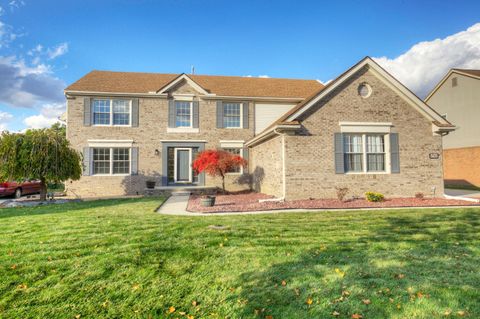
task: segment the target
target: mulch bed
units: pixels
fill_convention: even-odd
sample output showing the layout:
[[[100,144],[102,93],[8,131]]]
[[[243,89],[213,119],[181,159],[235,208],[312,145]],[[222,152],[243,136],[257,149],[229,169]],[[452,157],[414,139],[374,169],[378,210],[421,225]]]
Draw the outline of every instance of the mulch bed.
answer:
[[[299,200],[280,202],[259,202],[260,199],[274,198],[265,194],[249,192],[250,193],[242,193],[222,195],[216,195],[216,201],[214,207],[203,207],[200,202],[201,196],[197,195],[191,195],[186,209],[191,212],[209,213],[220,212],[236,212],[263,211],[279,209],[333,209],[366,208],[382,208],[405,207],[424,207],[447,206],[479,206],[479,203],[465,201],[440,198],[426,198],[422,199],[412,198],[389,198],[382,202],[376,203],[369,202],[364,199],[354,199],[342,202],[337,199],[315,199]]]

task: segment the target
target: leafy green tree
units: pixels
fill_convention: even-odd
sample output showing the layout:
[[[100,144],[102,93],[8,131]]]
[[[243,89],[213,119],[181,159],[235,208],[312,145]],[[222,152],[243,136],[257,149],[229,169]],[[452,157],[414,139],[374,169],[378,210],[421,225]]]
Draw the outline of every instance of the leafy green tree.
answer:
[[[36,179],[41,181],[41,189],[40,200],[46,200],[47,188],[47,183],[56,183],[63,182],[69,179],[78,180],[81,175],[81,154],[72,148],[61,129],[49,128],[51,129],[28,130],[24,133],[15,133],[3,132],[0,136],[0,180],[13,180],[20,181],[24,179]]]

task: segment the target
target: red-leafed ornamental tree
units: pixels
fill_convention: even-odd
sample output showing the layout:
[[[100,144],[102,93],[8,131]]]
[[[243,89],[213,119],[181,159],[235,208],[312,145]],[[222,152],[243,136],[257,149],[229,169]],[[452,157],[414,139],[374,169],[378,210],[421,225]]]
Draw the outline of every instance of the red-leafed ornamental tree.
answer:
[[[233,171],[241,167],[245,167],[248,162],[239,155],[235,155],[229,152],[221,150],[206,150],[199,153],[193,163],[194,170],[198,173],[204,172],[210,176],[214,177],[218,176],[222,178],[222,185],[223,193],[225,193],[225,176],[227,172]]]

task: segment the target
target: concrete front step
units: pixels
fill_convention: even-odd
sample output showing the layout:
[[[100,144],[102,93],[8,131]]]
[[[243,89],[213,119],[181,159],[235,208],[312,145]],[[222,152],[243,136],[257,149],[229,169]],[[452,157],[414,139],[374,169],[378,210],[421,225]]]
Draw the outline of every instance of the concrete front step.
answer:
[[[183,196],[192,194],[207,195],[211,195],[216,194],[218,188],[214,187],[200,186],[158,186],[153,189],[145,189],[145,195],[162,195]]]

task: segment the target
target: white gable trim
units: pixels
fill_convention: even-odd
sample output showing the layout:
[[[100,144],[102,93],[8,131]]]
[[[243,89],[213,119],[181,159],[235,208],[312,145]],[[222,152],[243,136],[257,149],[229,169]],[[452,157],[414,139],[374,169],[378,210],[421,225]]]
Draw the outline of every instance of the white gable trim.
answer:
[[[208,92],[194,81],[187,75],[183,74],[178,77],[162,88],[155,93],[160,94],[164,94],[170,89],[181,82],[181,81],[185,81],[196,90],[201,93],[205,95],[215,95]]]
[[[365,66],[369,67],[371,71],[386,84],[401,96],[411,105],[429,120],[433,121],[437,121],[440,123],[451,124],[437,113],[424,102],[410,91],[397,80],[382,68],[374,61],[370,57],[366,57],[334,81],[323,90],[315,97],[298,110],[289,116],[285,121],[293,121],[330,93]]]

